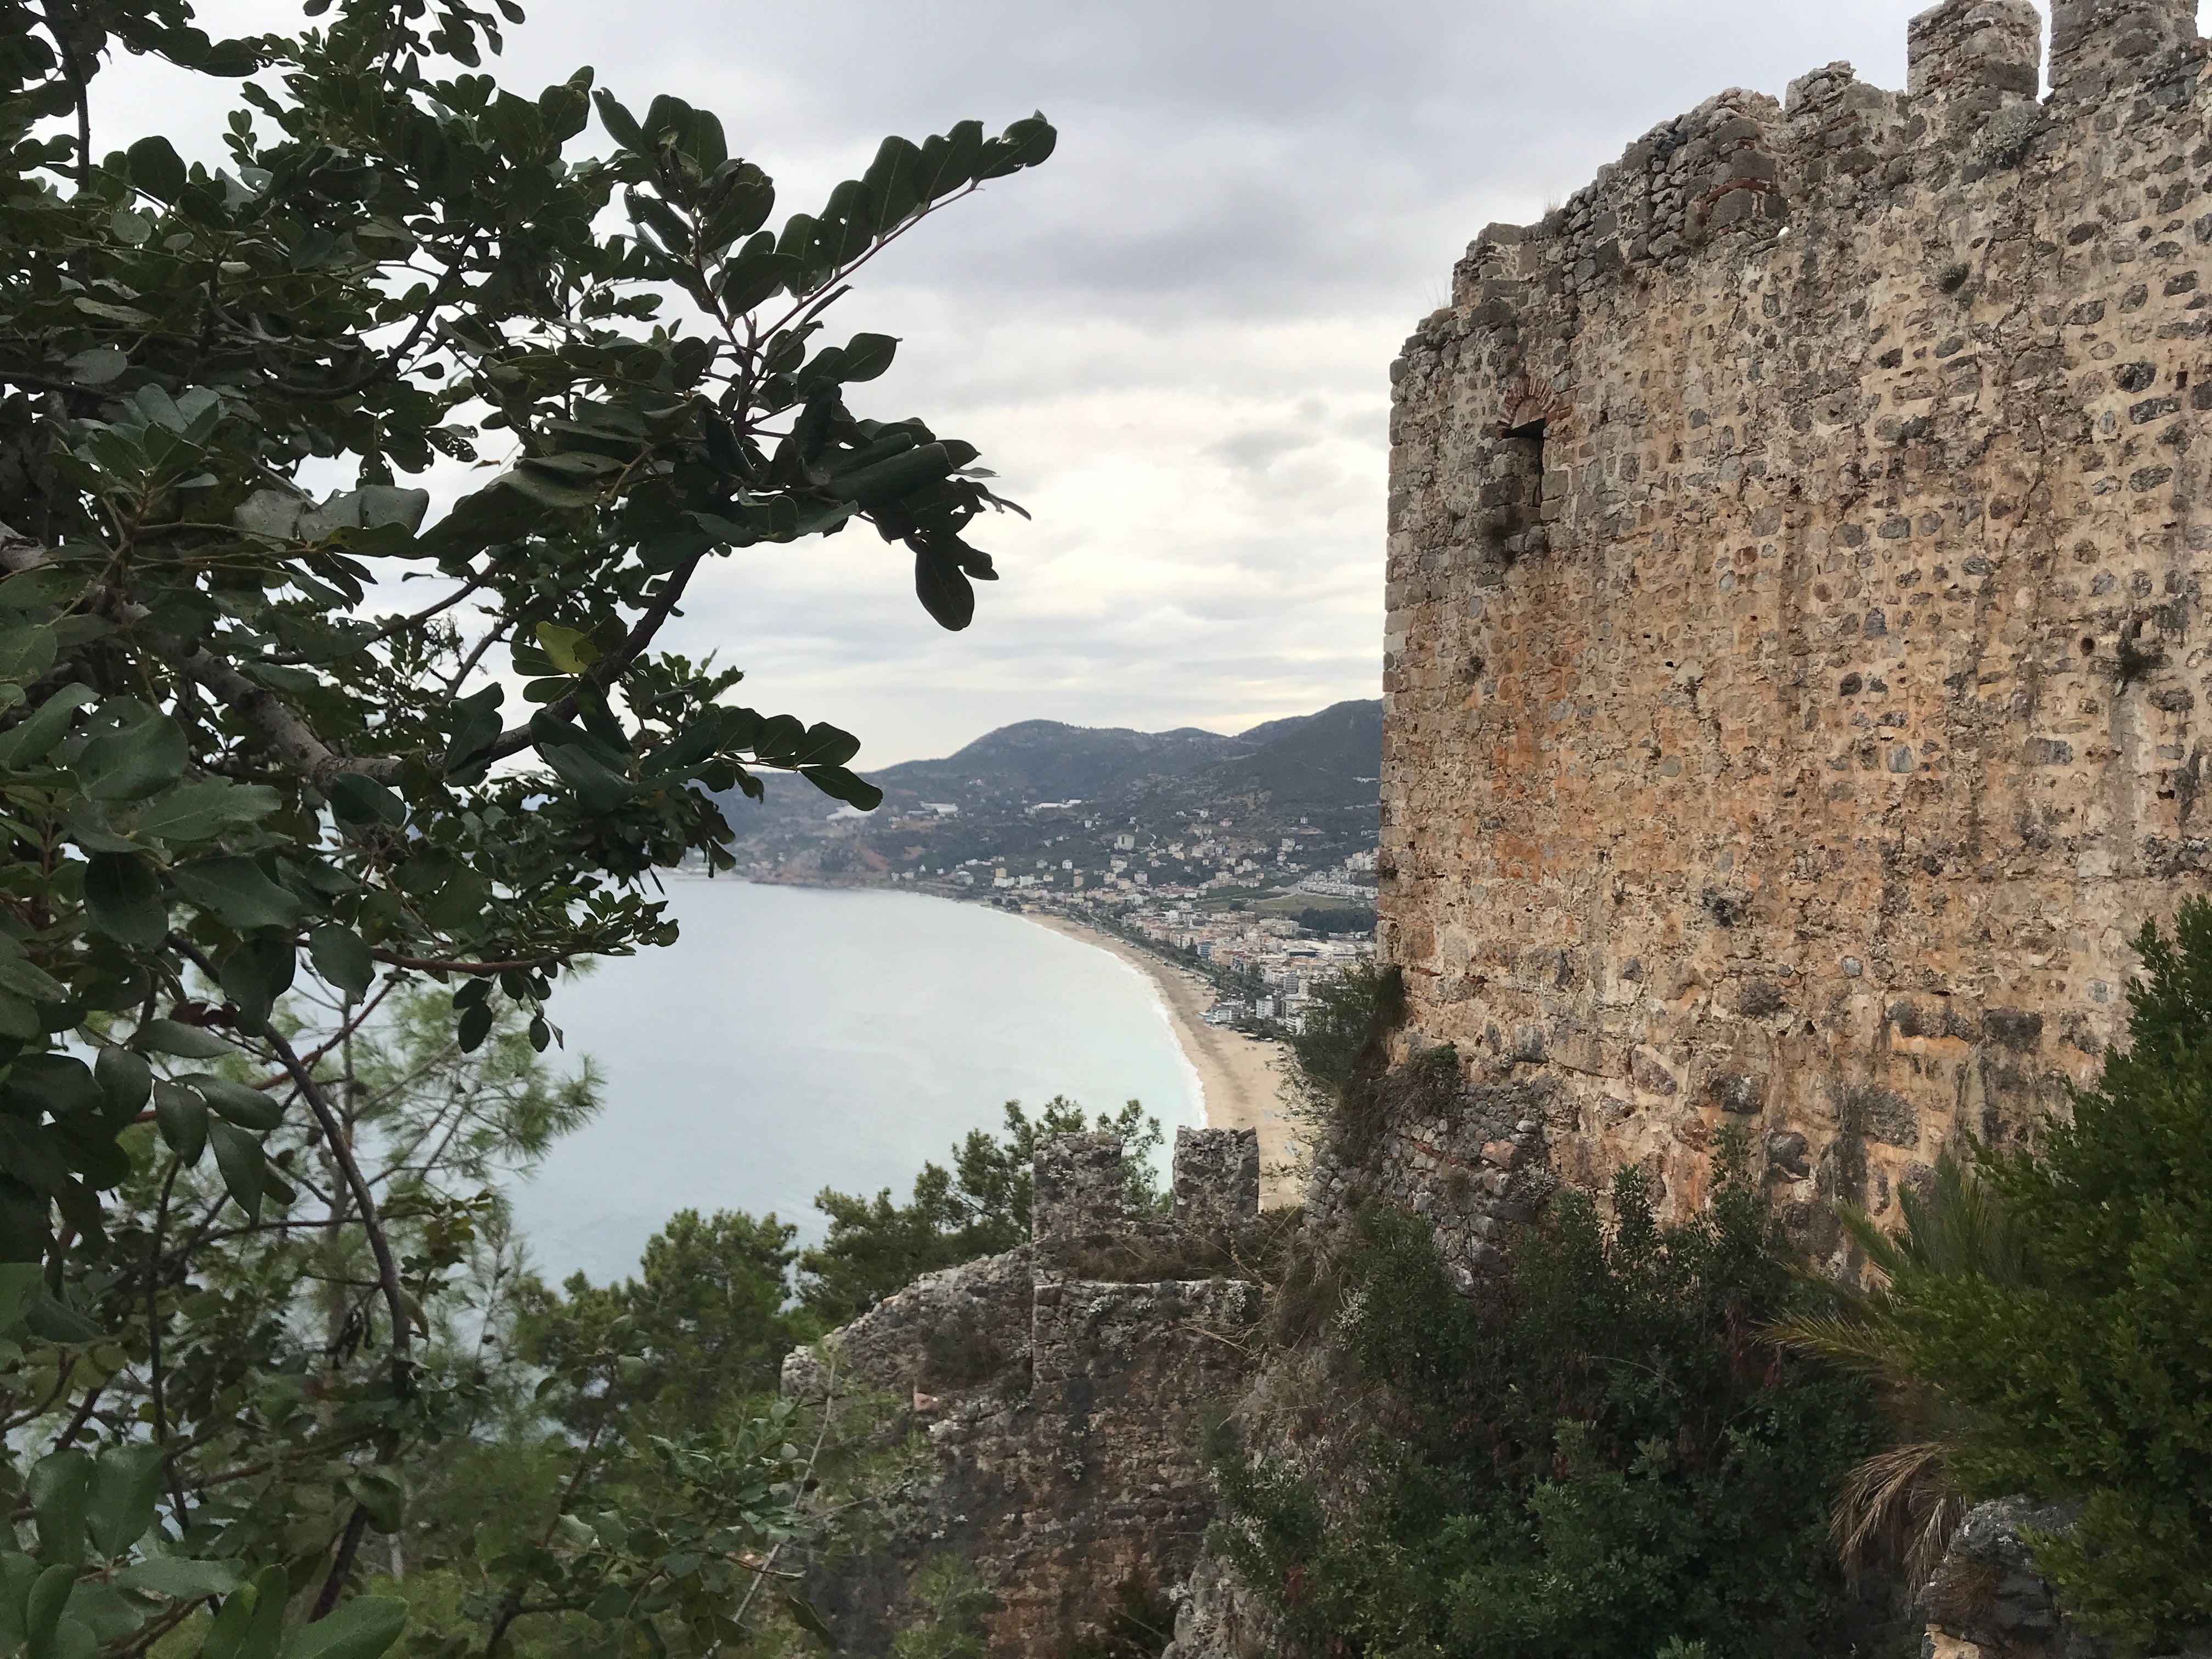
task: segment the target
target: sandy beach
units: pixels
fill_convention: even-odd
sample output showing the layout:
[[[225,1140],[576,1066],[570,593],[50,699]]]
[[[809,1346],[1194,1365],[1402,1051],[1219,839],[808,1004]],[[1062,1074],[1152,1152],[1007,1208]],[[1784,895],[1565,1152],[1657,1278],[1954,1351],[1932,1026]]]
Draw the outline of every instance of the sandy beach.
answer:
[[[1029,912],[1027,919],[1114,954],[1152,979],[1179,1042],[1200,1079],[1206,1122],[1210,1127],[1256,1129],[1261,1164],[1261,1203],[1266,1207],[1297,1203],[1303,1198],[1300,1155],[1285,1096],[1286,1052],[1279,1045],[1250,1037],[1225,1026],[1207,1025],[1201,1016],[1218,994],[1205,979],[1113,936],[1062,917]]]

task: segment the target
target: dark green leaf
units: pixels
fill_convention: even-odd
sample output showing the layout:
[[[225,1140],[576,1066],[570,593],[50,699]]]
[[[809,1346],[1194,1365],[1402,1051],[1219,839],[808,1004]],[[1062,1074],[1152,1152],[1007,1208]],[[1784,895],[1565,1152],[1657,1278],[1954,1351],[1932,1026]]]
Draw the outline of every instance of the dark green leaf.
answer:
[[[0,768],[26,768],[45,759],[68,732],[72,712],[95,700],[97,694],[86,686],[73,684],[51,695],[18,726],[0,735]]]
[[[179,778],[188,763],[189,752],[185,733],[177,721],[161,714],[147,714],[118,730],[100,734],[87,744],[75,767],[85,794],[99,801],[121,801],[144,799]]]
[[[206,1146],[210,1121],[207,1103],[197,1091],[166,1079],[156,1079],[152,1085],[156,1124],[163,1141],[187,1168],[197,1165]]]
[[[882,803],[882,791],[838,765],[802,768],[800,774],[823,793],[866,811],[872,811]]]
[[[802,262],[792,253],[769,249],[757,252],[750,250],[726,262],[719,278],[719,295],[731,312],[739,313],[750,312],[784,289],[799,276]]]
[[[234,1052],[233,1046],[211,1030],[169,1019],[157,1018],[141,1024],[129,1042],[134,1049],[172,1054],[191,1059],[215,1059]]]
[[[364,1595],[343,1604],[325,1618],[301,1628],[283,1648],[283,1659],[379,1659],[398,1639],[407,1622],[408,1605],[398,1598]]]
[[[635,793],[635,785],[605,765],[584,747],[572,744],[539,744],[538,753],[575,792],[579,802],[592,811],[606,811],[619,806]]]
[[[374,979],[374,964],[368,948],[355,932],[336,923],[317,926],[308,934],[309,951],[316,970],[327,981],[345,994],[349,1001],[364,998]]]
[[[167,139],[156,135],[140,138],[131,145],[126,155],[132,184],[162,202],[174,202],[184,189],[187,176],[185,164]]]
[[[0,681],[26,686],[40,678],[52,666],[57,653],[57,641],[53,630],[42,625],[0,629]]]
[[[69,1180],[67,1164],[54,1134],[47,1127],[8,1114],[0,1114],[0,1169],[41,1194],[49,1196],[64,1189]]]
[[[297,965],[295,943],[288,933],[266,928],[250,936],[219,963],[219,981],[224,992],[238,1006],[249,1026],[258,1029],[265,1024],[277,998],[291,987]]]
[[[456,1042],[464,1053],[472,1052],[480,1046],[489,1031],[494,1020],[494,1012],[488,1002],[479,1001],[461,1009],[457,1025]]]
[[[150,1066],[142,1055],[125,1048],[111,1046],[100,1048],[93,1067],[95,1082],[104,1099],[106,1115],[111,1122],[127,1121],[143,1109],[150,1092],[152,1077]]]
[[[13,1330],[20,1323],[27,1307],[42,1291],[42,1267],[38,1262],[0,1262],[0,1335]]]
[[[40,1004],[60,1003],[68,1000],[67,988],[23,956],[13,939],[0,935],[0,989]]]
[[[62,1613],[77,1575],[76,1557],[66,1561],[56,1561],[44,1568],[33,1584],[26,1599],[24,1624],[30,1659],[63,1659],[56,1651]]]
[[[875,464],[834,476],[829,484],[837,495],[867,507],[893,501],[943,479],[951,471],[954,464],[945,443],[922,445]]]
[[[648,145],[646,136],[633,116],[607,91],[599,90],[592,93],[592,97],[604,126],[618,144],[628,149],[642,150]]]
[[[855,335],[844,348],[845,362],[839,380],[847,384],[863,382],[879,377],[892,363],[898,342],[894,337],[866,332]]]
[[[917,549],[915,559],[915,585],[917,595],[927,611],[944,628],[953,630],[964,629],[974,618],[975,592],[968,580],[953,561],[937,552]]]
[[[252,1595],[250,1613],[228,1659],[277,1659],[283,1634],[284,1610],[290,1589],[283,1566],[270,1565],[257,1574],[251,1588]],[[216,1656],[206,1653],[203,1659],[216,1659]],[[215,1646],[211,1631],[209,1648]]]
[[[143,1443],[107,1449],[99,1455],[91,1474],[85,1520],[94,1548],[110,1559],[124,1553],[153,1526],[165,1455],[161,1447]]]
[[[805,767],[842,767],[857,754],[861,745],[858,738],[823,721],[811,726],[791,756],[788,763]]]
[[[270,927],[290,928],[297,924],[305,908],[297,897],[270,879],[256,864],[242,856],[207,859],[180,867],[174,873],[175,884],[186,898],[241,930]]]
[[[94,1459],[82,1449],[72,1448],[48,1454],[32,1466],[24,1486],[35,1514],[41,1556],[48,1561],[76,1565],[84,1560],[87,1510]]]
[[[195,1073],[185,1074],[179,1081],[198,1091],[224,1119],[258,1133],[270,1132],[281,1125],[284,1113],[283,1101],[279,1097],[240,1082],[209,1074]]]
[[[42,1109],[58,1119],[72,1117],[104,1118],[107,1105],[90,1068],[73,1054],[40,1052],[16,1055],[0,1086],[0,1092],[18,1107],[27,1105],[33,1116]]]
[[[442,761],[442,769],[449,774],[461,770],[481,750],[488,747],[499,734],[501,726],[496,712],[504,700],[504,687],[495,684],[465,698],[454,699],[453,733]]]
[[[27,1308],[25,1321],[27,1330],[42,1340],[62,1344],[77,1344],[101,1340],[108,1334],[82,1313],[42,1291]]]
[[[133,827],[136,833],[181,843],[206,839],[232,827],[251,824],[279,808],[283,799],[276,789],[262,785],[238,785],[216,777],[185,782],[155,798],[141,809]]]
[[[34,1040],[43,1033],[44,1027],[35,1005],[5,991],[0,991],[0,1038],[11,1038],[20,1042]]]
[[[225,1188],[251,1219],[258,1220],[264,1189],[263,1174],[266,1162],[258,1137],[217,1118],[208,1123],[209,1135]]]
[[[836,1634],[819,1613],[805,1598],[795,1592],[786,1591],[781,1595],[784,1608],[801,1630],[821,1642],[833,1652],[838,1650]]]
[[[922,202],[933,202],[973,182],[974,172],[985,140],[981,122],[971,120],[957,124],[944,137],[934,137],[924,142],[915,171],[915,185]]]
[[[173,1556],[151,1556],[118,1571],[111,1582],[121,1589],[149,1592],[178,1600],[197,1600],[230,1594],[243,1583],[243,1572],[235,1562],[220,1559],[199,1559]]]
[[[89,859],[84,876],[83,894],[86,910],[94,927],[119,942],[137,949],[151,949],[163,943],[168,930],[168,916],[161,881],[155,872],[139,856],[99,852]]]
[[[1039,165],[1052,154],[1056,143],[1056,131],[1040,112],[1009,125],[1003,135],[985,146],[975,171],[978,180],[1002,177],[1025,167]]]
[[[329,792],[331,805],[341,818],[357,824],[380,821],[394,827],[403,826],[406,821],[406,807],[397,793],[374,780],[356,773],[344,773],[332,779]]]

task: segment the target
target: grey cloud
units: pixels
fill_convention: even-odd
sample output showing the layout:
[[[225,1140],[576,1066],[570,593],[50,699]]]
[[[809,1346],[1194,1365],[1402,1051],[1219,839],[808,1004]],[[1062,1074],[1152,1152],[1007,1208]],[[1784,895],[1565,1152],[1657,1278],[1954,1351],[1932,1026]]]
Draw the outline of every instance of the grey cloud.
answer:
[[[1733,84],[1780,93],[1796,74],[1840,58],[1880,84],[1902,85],[1905,21],[1925,0],[1404,0],[1349,6],[1338,0],[938,0],[928,5],[871,0],[663,0],[650,9],[589,0],[532,0],[499,74],[531,90],[586,62],[634,106],[667,91],[720,112],[733,144],[776,175],[786,210],[812,208],[836,180],[860,171],[887,131],[918,137],[971,115],[994,127],[1042,106],[1063,133],[1054,161],[935,217],[871,267],[834,325],[902,334],[899,364],[854,401],[872,415],[919,414],[979,445],[1037,522],[981,527],[1004,573],[965,635],[937,631],[914,604],[907,556],[859,532],[781,564],[741,554],[702,578],[672,642],[749,668],[746,691],[767,706],[837,720],[865,736],[867,763],[948,751],[991,726],[1021,718],[1228,730],[1378,689],[1387,363],[1407,331],[1448,296],[1451,264],[1486,220],[1531,220],[1649,128]],[[135,121],[212,155],[222,106],[128,62],[103,84],[103,149]],[[233,0],[203,9],[211,29],[292,27],[293,5]]]
[[[1310,433],[1263,429],[1237,432],[1207,447],[1206,453],[1218,457],[1231,466],[1248,472],[1264,472],[1285,454],[1310,447],[1316,440]]]

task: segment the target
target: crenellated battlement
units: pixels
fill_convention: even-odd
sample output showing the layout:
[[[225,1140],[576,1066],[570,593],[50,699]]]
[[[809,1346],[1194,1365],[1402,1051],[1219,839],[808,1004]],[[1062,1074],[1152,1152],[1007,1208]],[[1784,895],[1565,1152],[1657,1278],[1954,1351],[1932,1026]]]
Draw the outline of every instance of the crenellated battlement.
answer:
[[[1122,1141],[1110,1133],[1060,1136],[1037,1151],[1033,1164],[1032,1240],[1038,1243],[1123,1231],[1139,1218],[1126,1215],[1123,1195],[1127,1183]],[[1178,1128],[1173,1157],[1171,1225],[1188,1229],[1229,1229],[1253,1218],[1258,1212],[1259,1158],[1255,1131]]]
[[[784,1392],[806,1400],[828,1397],[835,1375],[905,1401],[928,1425],[939,1473],[915,1494],[912,1527],[819,1587],[819,1601],[852,1651],[882,1651],[899,1581],[920,1555],[956,1552],[972,1560],[998,1598],[990,1621],[993,1652],[1050,1659],[1104,1627],[1135,1590],[1175,1582],[1193,1559],[1212,1511],[1212,1487],[1197,1449],[1198,1413],[1241,1389],[1261,1306],[1261,1287],[1234,1273],[1232,1243],[1258,1212],[1259,1157],[1254,1132],[1180,1129],[1176,1139],[1171,1212],[1127,1213],[1124,1143],[1105,1133],[1060,1136],[1038,1148],[1032,1164],[1031,1243],[1018,1249],[921,1277],[831,1337],[822,1349],[796,1352],[785,1362]]]
[[[1796,215],[1855,209],[1866,198],[1908,183],[1939,188],[1992,170],[1976,144],[2001,111],[2035,101],[2042,52],[2041,18],[2028,0],[1947,0],[1909,21],[1907,88],[1898,93],[1858,82],[1848,63],[1832,64],[1793,82],[1784,106],[1765,94],[1732,88],[1644,135],[1558,210],[1534,226],[1489,226],[1455,270],[1453,308],[1483,307],[1501,321],[1532,286],[1549,295],[1585,295],[1629,280],[1641,269],[1691,258],[1720,237],[1776,237]],[[2191,99],[2205,57],[2190,0],[2061,0],[2056,4],[2047,115],[2058,124],[2086,114],[2120,124],[2151,118]]]

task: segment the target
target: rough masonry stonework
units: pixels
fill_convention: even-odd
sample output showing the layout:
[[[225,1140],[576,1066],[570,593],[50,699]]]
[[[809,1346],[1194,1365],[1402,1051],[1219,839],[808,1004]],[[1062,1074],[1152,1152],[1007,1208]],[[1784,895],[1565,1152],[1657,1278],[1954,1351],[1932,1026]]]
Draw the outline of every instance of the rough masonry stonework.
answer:
[[[2189,0],[2056,0],[2047,97],[2038,100],[2040,21],[2025,0],[1954,0],[1913,20],[1905,91],[1871,88],[1836,63],[1771,96],[1732,90],[1646,135],[1540,225],[1486,230],[1455,269],[1451,305],[1425,320],[1394,366],[1381,910],[1385,955],[1407,972],[1412,1047],[1450,1042],[1471,1082],[1541,1100],[1541,1139],[1557,1176],[1595,1186],[1622,1162],[1648,1166],[1674,1205],[1696,1200],[1720,1126],[1737,1123],[1808,1246],[1835,1243],[1823,1196],[1860,1197],[1877,1212],[1968,1133],[2002,1143],[2063,1104],[2123,1027],[2135,931],[2203,887],[2211,802],[2204,801],[2205,578],[2212,565],[2212,188],[2205,54]]]
[[[1229,1406],[1243,1389],[1261,1290],[1234,1270],[1233,1240],[1256,1215],[1260,1171],[1254,1131],[1178,1130],[1170,1215],[1125,1215],[1122,1142],[1106,1133],[1059,1137],[1035,1158],[1030,1244],[921,1278],[812,1349],[786,1359],[784,1392],[818,1401],[855,1382],[912,1405],[885,1426],[892,1439],[915,1426],[927,1432],[931,1468],[898,1497],[872,1547],[816,1571],[809,1589],[848,1654],[879,1656],[917,1613],[906,1597],[914,1570],[934,1556],[963,1558],[995,1598],[985,1621],[992,1659],[1063,1659],[1077,1643],[1100,1638],[1130,1605],[1181,1583],[1196,1558],[1214,1503],[1199,1442],[1201,1414]]]

